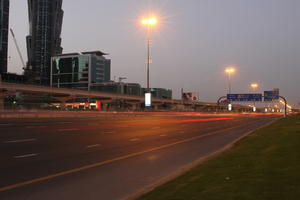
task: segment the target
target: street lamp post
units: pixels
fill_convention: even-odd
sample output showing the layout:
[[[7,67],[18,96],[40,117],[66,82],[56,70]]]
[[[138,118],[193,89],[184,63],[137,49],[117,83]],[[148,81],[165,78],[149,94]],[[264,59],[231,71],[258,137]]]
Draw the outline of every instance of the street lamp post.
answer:
[[[142,22],[142,25],[146,26],[147,30],[147,92],[150,93],[150,77],[149,73],[150,69],[150,52],[151,32],[151,28],[157,25],[157,18],[153,16],[149,16],[149,17],[142,19],[141,24]]]
[[[235,71],[235,68],[233,67],[229,67],[225,69],[225,72],[228,76],[228,94],[231,94],[231,73],[232,75]],[[228,107],[228,111],[232,111],[232,106],[231,102],[229,102]]]
[[[250,85],[254,93],[255,93],[255,92],[259,85],[257,83],[253,83]],[[256,111],[255,98],[253,101],[254,108],[253,106],[253,112],[257,112]]]
[[[149,74],[150,68],[150,45],[151,39],[150,41],[151,35],[151,28],[157,25],[157,18],[153,16],[149,16],[146,18],[142,19],[141,24],[145,26],[146,26],[147,30],[147,90],[145,94],[145,106],[147,107],[151,107],[151,99],[150,82],[150,72]]]
[[[233,67],[229,67],[225,69],[226,74],[227,72],[228,78],[228,94],[231,94],[231,75],[235,72],[235,68]]]

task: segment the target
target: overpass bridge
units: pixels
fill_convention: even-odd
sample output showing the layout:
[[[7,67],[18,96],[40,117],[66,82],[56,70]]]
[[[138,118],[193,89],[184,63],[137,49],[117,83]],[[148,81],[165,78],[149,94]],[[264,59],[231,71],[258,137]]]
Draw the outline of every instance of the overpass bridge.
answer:
[[[7,96],[13,93],[20,92],[26,94],[41,94],[50,95],[54,98],[58,100],[63,104],[68,100],[74,98],[78,97],[85,98],[94,98],[100,100],[104,105],[110,102],[117,100],[123,100],[134,107],[134,108],[144,102],[144,96],[134,96],[121,94],[101,92],[99,91],[89,91],[72,89],[62,88],[54,88],[45,86],[21,84],[4,82],[0,82],[0,110],[3,109],[4,99]],[[219,105],[216,103],[194,102],[171,99],[163,99],[153,98],[152,102],[155,108],[160,105],[168,105],[172,110],[188,109],[200,111],[204,109],[210,111],[216,111],[222,109],[226,109],[226,105]],[[235,108],[242,109],[246,109],[245,106],[239,106]]]

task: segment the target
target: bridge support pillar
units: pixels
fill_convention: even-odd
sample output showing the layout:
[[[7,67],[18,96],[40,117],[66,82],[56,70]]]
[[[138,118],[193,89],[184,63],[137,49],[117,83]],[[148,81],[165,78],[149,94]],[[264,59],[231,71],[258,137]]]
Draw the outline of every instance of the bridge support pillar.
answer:
[[[131,105],[132,112],[133,111],[135,111],[139,110],[140,106],[139,108],[140,103],[135,103]]]
[[[110,103],[114,100],[100,100],[101,104],[101,111],[108,111],[112,108],[110,108]]]
[[[158,110],[159,106],[160,105],[153,105],[153,110],[156,111]]]
[[[8,94],[4,91],[0,91],[0,110],[4,110],[4,102],[5,98],[7,95]]]
[[[172,110],[181,111],[185,110],[185,106],[182,104],[176,104],[171,106],[172,108]]]
[[[5,97],[1,95],[0,96],[0,110],[4,110],[4,99]]]
[[[101,110],[104,111],[108,111],[108,103],[104,102],[102,102],[101,105]]]

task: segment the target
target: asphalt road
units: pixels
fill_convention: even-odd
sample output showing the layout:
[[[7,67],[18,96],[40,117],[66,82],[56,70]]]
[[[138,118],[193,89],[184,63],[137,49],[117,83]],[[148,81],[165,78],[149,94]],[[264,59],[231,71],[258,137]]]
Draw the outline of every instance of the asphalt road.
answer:
[[[109,200],[129,198],[146,188],[164,179],[177,173],[188,165],[221,149],[233,141],[251,131],[266,124],[279,117],[275,115],[209,115],[189,113],[159,113],[154,114],[146,113],[132,114],[107,114],[92,118],[27,119],[0,119],[0,199],[16,200],[85,199]]]

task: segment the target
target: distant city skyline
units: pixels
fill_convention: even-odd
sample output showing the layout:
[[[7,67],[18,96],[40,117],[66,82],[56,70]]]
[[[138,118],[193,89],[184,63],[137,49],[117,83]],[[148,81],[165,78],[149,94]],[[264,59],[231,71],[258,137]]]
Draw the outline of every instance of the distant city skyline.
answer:
[[[251,92],[250,83],[255,82],[259,83],[258,92],[275,88],[280,88],[282,95],[287,97],[291,104],[296,105],[300,102],[300,90],[299,86],[300,62],[300,25],[298,21],[300,14],[298,10],[300,6],[300,0],[253,0],[249,1],[231,0],[190,0],[186,1],[178,0],[155,0],[151,1],[131,0],[119,1],[115,0],[107,1],[91,0],[87,1],[77,0],[63,0],[63,8],[65,12],[62,36],[64,53],[100,50],[110,54],[112,62],[112,77],[127,77],[128,82],[136,82],[146,86],[146,62],[145,30],[140,26],[139,21],[148,8],[159,16],[160,23],[153,36],[152,55],[153,63],[150,68],[150,87],[160,87],[173,89],[174,98],[179,98],[181,87],[186,91],[199,92],[201,101],[216,101],[219,96],[223,96],[227,91],[227,79],[224,70],[228,65],[236,65],[237,72],[232,78],[232,93],[244,93]],[[26,36],[29,32],[27,1],[12,1],[10,9],[10,25],[14,31],[22,51],[23,55],[26,59]],[[9,41],[9,62],[8,71],[22,73],[22,65],[11,37]]]

